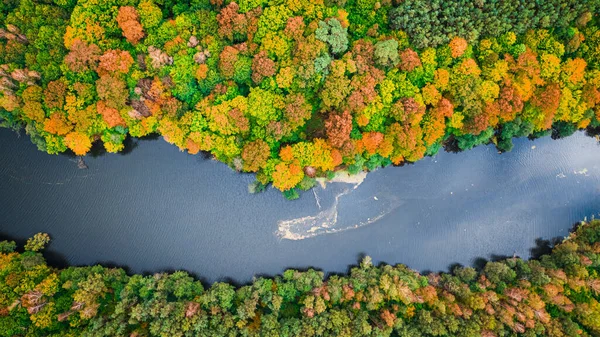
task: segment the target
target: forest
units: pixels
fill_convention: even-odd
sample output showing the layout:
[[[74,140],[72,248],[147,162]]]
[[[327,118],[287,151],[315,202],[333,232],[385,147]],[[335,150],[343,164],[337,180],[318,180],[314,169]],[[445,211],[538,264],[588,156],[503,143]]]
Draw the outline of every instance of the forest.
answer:
[[[526,261],[516,257],[487,263],[480,269],[457,266],[449,273],[431,273],[423,275],[402,265],[374,265],[367,256],[346,275],[330,275],[325,278],[323,272],[311,269],[306,271],[288,270],[274,278],[256,278],[251,284],[239,286],[221,282],[206,286],[183,271],[150,275],[127,275],[123,269],[96,266],[59,269],[48,266],[41,252],[50,239],[47,234],[37,234],[24,245],[24,250],[16,251],[16,242],[0,241],[0,336],[12,337],[25,336],[160,336],[167,337],[190,336],[222,337],[229,336],[333,336],[337,337],[432,336],[488,337],[511,336],[600,336],[600,220],[580,223],[567,239],[553,248],[550,254]]]
[[[600,0],[497,1],[389,0],[104,0],[7,0],[0,2],[0,125],[25,131],[40,150],[54,155],[68,151],[83,157],[95,145],[109,152],[121,152],[125,138],[158,134],[188,154],[207,153],[241,172],[255,172],[259,190],[271,184],[290,198],[297,198],[297,190],[313,187],[315,177],[326,177],[343,168],[351,173],[416,161],[445,147],[463,150],[493,142],[501,152],[511,150],[513,137],[567,136],[578,129],[600,127],[600,33],[597,12]]]

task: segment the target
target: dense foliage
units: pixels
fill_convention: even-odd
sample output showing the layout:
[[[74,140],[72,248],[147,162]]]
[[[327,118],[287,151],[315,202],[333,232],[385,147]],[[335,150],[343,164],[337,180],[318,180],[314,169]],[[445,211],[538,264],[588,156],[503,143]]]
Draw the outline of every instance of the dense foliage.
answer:
[[[207,288],[184,272],[146,276],[138,275],[128,276],[123,270],[100,267],[71,267],[61,270],[49,267],[38,250],[47,243],[47,235],[37,235],[29,240],[23,253],[14,252],[15,242],[0,242],[0,336],[169,336],[337,336],[486,336],[600,336],[600,221],[592,221],[582,225],[565,241],[538,260],[524,261],[517,257],[497,262],[489,262],[479,271],[469,267],[456,267],[451,274],[422,275],[402,265],[373,266],[367,257],[346,276],[334,275],[325,280],[322,272],[287,270],[281,277],[255,279],[252,284],[236,288],[228,283],[216,283]]]
[[[54,154],[69,150],[83,156],[98,142],[109,152],[121,151],[126,136],[141,137],[154,133],[192,154],[205,151],[240,171],[257,172],[257,191],[269,183],[293,197],[297,188],[309,188],[315,179],[342,167],[352,172],[416,160],[435,153],[446,143],[464,150],[491,141],[504,151],[512,149],[512,137],[545,135],[553,129],[556,136],[565,136],[580,128],[600,125],[600,25],[595,13],[600,0],[504,1],[479,1],[405,0],[395,5],[389,0],[242,0],[238,3],[224,0],[3,0],[0,7],[0,79],[0,125],[25,129],[39,149]]]
[[[599,9],[600,3],[596,0],[542,0],[538,1],[518,0],[454,0],[450,1],[438,0],[408,0],[399,2],[398,7],[390,11],[391,25],[394,29],[403,29],[408,33],[414,45],[420,48],[442,45],[448,43],[452,37],[459,36],[466,38],[470,42],[474,42],[481,38],[494,37],[510,32],[517,34],[524,34],[531,29],[550,29],[555,30],[568,29],[575,20],[586,20],[585,17]]]

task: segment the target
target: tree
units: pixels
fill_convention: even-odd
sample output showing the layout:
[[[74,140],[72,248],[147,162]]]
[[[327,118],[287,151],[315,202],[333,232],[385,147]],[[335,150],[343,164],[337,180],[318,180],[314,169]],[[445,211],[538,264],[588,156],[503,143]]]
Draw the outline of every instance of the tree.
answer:
[[[581,58],[574,58],[576,59],[571,59],[565,62],[562,67],[562,72],[565,82],[571,85],[576,86],[580,85],[584,81],[585,69],[587,65],[586,61]]]
[[[116,18],[119,26],[123,32],[123,36],[127,39],[127,41],[135,45],[144,37],[143,27],[139,22],[139,16],[135,8],[130,6],[124,6],[119,8],[118,14]]]
[[[293,188],[302,181],[304,177],[304,173],[301,167],[297,161],[288,164],[283,162],[276,165],[275,170],[272,175],[273,181],[273,186],[277,188],[282,191],[285,191]]]
[[[239,58],[239,51],[235,48],[230,46],[226,46],[221,53],[219,57],[219,69],[224,78],[230,79],[234,76],[236,68],[236,64]]]
[[[449,42],[449,47],[451,51],[451,55],[453,58],[457,58],[462,56],[465,52],[468,46],[468,44],[466,40],[460,37],[455,37]]]
[[[380,41],[375,44],[374,57],[375,61],[380,65],[384,67],[394,67],[400,62],[400,58],[398,52],[398,42],[394,39],[388,39],[390,40]]]
[[[299,93],[295,93],[287,96],[286,99],[286,104],[283,116],[287,123],[289,127],[292,131],[304,125],[307,120],[311,117],[312,113],[312,105],[308,102],[303,94]]]
[[[77,284],[77,289],[72,296],[74,302],[72,308],[78,310],[81,318],[85,320],[90,319],[97,315],[100,305],[99,301],[100,297],[104,297],[108,290],[108,289],[102,277],[99,273],[90,273],[86,278]]]
[[[64,141],[67,147],[73,151],[77,156],[83,156],[89,151],[91,147],[91,143],[90,138],[86,135],[79,132],[71,132],[65,136]]]
[[[36,252],[44,249],[46,245],[50,242],[50,236],[46,233],[38,233],[33,236],[33,237],[28,239],[25,248],[28,251]]]
[[[239,5],[235,2],[230,2],[227,6],[223,7],[217,16],[217,20],[219,24],[218,32],[222,37],[226,37],[230,40],[234,40],[234,38],[238,38],[246,33],[248,22],[245,15],[238,12],[239,10]]]
[[[50,81],[44,91],[44,102],[49,109],[60,109],[63,107],[65,99],[67,87],[63,80]]]
[[[117,109],[107,106],[104,101],[98,101],[96,105],[97,112],[102,115],[103,120],[105,121],[108,127],[112,128],[117,126],[121,126],[125,127],[126,125],[125,120],[122,118]]]
[[[17,247],[15,242],[13,241],[0,241],[0,253],[6,254],[14,252],[16,248]]]
[[[267,160],[270,156],[270,149],[267,143],[262,140],[257,140],[245,144],[242,150],[243,167],[244,171],[251,172],[255,172],[262,168],[264,168],[267,163]]]
[[[351,82],[345,75],[345,65],[341,60],[337,60],[332,63],[332,73],[327,77],[320,95],[324,105],[329,108],[333,108],[340,107],[351,90]]]
[[[50,117],[45,120],[44,125],[44,131],[53,134],[61,136],[65,135],[72,130],[72,126],[66,120],[63,114],[57,112],[50,115]]]
[[[408,47],[407,49],[406,49],[400,53],[400,68],[404,71],[410,72],[412,71],[417,67],[421,66],[421,61],[417,53]]]
[[[129,93],[124,82],[118,78],[111,75],[102,75],[96,82],[96,88],[98,96],[101,100],[105,101],[106,106],[110,107],[114,109],[119,109],[124,107],[126,99],[129,97]]]
[[[321,41],[326,42],[330,46],[332,54],[338,54],[342,53],[347,50],[349,44],[347,28],[343,27],[339,21],[335,18],[330,18],[326,21],[319,21],[318,27],[315,33],[316,38]]]
[[[506,123],[504,122],[509,122],[515,119],[518,113],[520,113],[523,109],[524,104],[520,96],[513,86],[506,85],[501,88],[498,101],[500,113],[499,112],[500,121]]]
[[[487,278],[493,283],[497,285],[502,282],[508,283],[514,280],[517,274],[505,264],[500,262],[488,262],[484,268],[484,272]]]
[[[96,68],[96,63],[100,56],[101,50],[94,44],[87,44],[79,39],[75,39],[70,47],[70,52],[66,55],[64,60],[70,70],[76,72],[80,72]]]
[[[107,50],[99,59],[99,63],[97,72],[101,75],[107,73],[121,73],[125,74],[129,72],[131,65],[133,65],[134,61],[129,52],[120,50]]]
[[[248,98],[248,112],[255,120],[258,125],[266,126],[269,122],[279,120],[281,116],[281,113],[279,109],[283,108],[284,103],[279,95],[277,95],[269,91],[261,89],[257,87],[251,89]]]
[[[255,55],[252,61],[252,79],[255,84],[259,84],[265,77],[269,77],[275,75],[276,70],[276,66],[274,61],[268,58],[266,52],[263,50]]]
[[[42,104],[39,102],[34,102],[36,101],[30,102],[26,101],[23,106],[22,109],[24,115],[31,120],[42,124],[45,118],[45,113]]]
[[[343,146],[345,142],[350,139],[350,134],[352,130],[352,116],[346,111],[342,112],[344,113],[339,114],[335,113],[331,113],[325,123],[325,126],[328,139],[331,145],[339,148]]]
[[[382,143],[384,139],[384,135],[382,133],[378,132],[367,132],[362,134],[362,144],[367,152],[367,153],[372,155],[376,153],[378,149],[380,144]]]

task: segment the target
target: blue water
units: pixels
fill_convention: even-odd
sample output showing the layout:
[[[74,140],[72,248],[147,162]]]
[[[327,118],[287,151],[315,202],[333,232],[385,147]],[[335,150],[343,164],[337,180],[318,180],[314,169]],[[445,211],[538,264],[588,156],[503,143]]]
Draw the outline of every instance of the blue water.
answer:
[[[417,270],[446,270],[454,263],[472,265],[478,259],[517,255],[528,258],[538,239],[550,239],[566,235],[574,222],[600,214],[600,147],[597,140],[580,133],[559,141],[546,138],[536,140],[518,139],[512,152],[501,154],[492,146],[482,146],[463,153],[442,153],[402,167],[390,167],[369,173],[361,186],[338,183],[303,193],[299,200],[287,201],[274,188],[256,195],[248,194],[247,185],[254,180],[252,175],[236,173],[225,165],[198,155],[189,155],[161,140],[134,140],[128,154],[105,154],[86,158],[87,170],[78,169],[75,157],[49,155],[39,152],[26,136],[20,137],[10,130],[0,128],[0,237],[22,240],[40,231],[47,232],[54,238],[47,253],[59,262],[80,265],[100,263],[125,267],[131,272],[154,272],[184,269],[207,281],[228,280],[246,283],[254,276],[278,274],[287,268],[315,267],[328,272],[344,272],[363,255],[370,255],[375,262],[404,263]],[[281,225],[291,221],[296,224],[291,227],[296,241],[281,235]]]

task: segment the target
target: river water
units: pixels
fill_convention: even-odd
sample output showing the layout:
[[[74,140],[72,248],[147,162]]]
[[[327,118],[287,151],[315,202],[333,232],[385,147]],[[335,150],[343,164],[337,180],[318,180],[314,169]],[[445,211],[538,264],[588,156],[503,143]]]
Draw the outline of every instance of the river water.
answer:
[[[39,152],[26,136],[19,137],[12,131],[0,128],[0,237],[21,240],[41,231],[50,233],[53,240],[47,252],[53,262],[83,265],[99,263],[127,268],[128,272],[145,273],[184,269],[208,282],[223,280],[245,283],[258,276],[279,274],[286,269],[314,267],[329,272],[344,272],[364,255],[372,256],[374,262],[403,263],[419,271],[446,271],[452,264],[474,265],[484,259],[515,255],[528,257],[546,246],[542,241],[566,235],[575,221],[600,215],[600,147],[597,140],[579,133],[565,139],[553,140],[548,137],[536,140],[516,139],[513,152],[501,154],[492,146],[483,146],[461,153],[442,153],[410,165],[382,169],[369,173],[361,184],[332,183],[305,193],[297,201],[287,201],[272,187],[262,194],[249,194],[246,189],[254,176],[234,172],[227,166],[199,155],[191,156],[159,139],[132,140],[127,154],[101,154],[86,157],[87,170],[78,169],[75,158],[64,155],[54,156]]]

